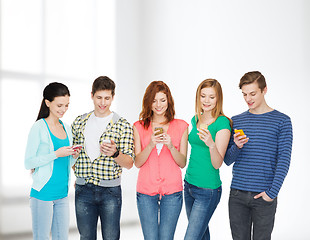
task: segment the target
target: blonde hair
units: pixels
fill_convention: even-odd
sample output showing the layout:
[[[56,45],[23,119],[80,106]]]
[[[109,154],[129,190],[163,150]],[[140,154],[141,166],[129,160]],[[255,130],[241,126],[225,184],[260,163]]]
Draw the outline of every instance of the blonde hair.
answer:
[[[229,119],[229,120],[232,126],[232,122],[231,119],[226,116],[223,112],[223,96],[222,89],[220,84],[217,80],[213,79],[207,79],[203,81],[202,81],[198,87],[196,93],[195,109],[195,113],[196,123],[201,121],[201,114],[203,113],[203,109],[201,107],[201,100],[200,102],[201,90],[204,88],[209,88],[207,87],[214,88],[214,89],[216,93],[216,105],[212,111],[211,113],[213,118],[217,119],[220,116],[224,116]]]

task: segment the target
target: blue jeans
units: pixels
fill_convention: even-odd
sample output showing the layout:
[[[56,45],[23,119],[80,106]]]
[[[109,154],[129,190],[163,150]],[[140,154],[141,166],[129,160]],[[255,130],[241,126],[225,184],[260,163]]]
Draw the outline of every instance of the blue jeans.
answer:
[[[229,202],[229,214],[232,236],[234,240],[248,240],[252,239],[257,240],[270,240],[273,228],[277,204],[277,198],[270,202],[265,201],[262,197],[257,199],[253,199],[255,195],[260,194],[257,192],[253,192],[243,191],[235,189],[231,189],[230,193]]]
[[[185,181],[184,190],[184,196],[185,200],[186,210],[188,221],[188,225],[185,236],[184,240],[209,240],[210,238],[209,226],[209,222],[220,200],[222,191],[221,185],[218,189],[209,189],[197,187]]]
[[[114,187],[106,187],[96,186],[92,184],[80,185],[76,184],[75,195],[75,202],[77,225],[80,235],[80,240],[97,240],[97,226],[98,218],[100,218],[101,223],[102,239],[107,240],[118,240],[120,237],[120,220],[122,200],[121,188],[120,186]]]
[[[183,196],[182,191],[168,195],[164,195],[160,200],[160,195],[151,196],[139,193],[137,193],[137,204],[139,216],[145,240],[173,240],[177,223],[182,207],[183,200]]]
[[[30,206],[32,214],[32,218],[33,240],[49,240],[51,231],[52,233],[52,240],[67,240],[69,231],[69,203],[67,197],[60,199],[52,201],[44,201],[31,197],[30,200]]]

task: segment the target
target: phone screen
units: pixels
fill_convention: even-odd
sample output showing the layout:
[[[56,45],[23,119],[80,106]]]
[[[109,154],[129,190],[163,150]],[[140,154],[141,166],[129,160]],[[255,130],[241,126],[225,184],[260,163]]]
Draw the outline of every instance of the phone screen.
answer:
[[[237,133],[239,132],[240,134],[239,133],[240,136],[245,135],[242,129],[236,129],[234,130],[236,134]]]

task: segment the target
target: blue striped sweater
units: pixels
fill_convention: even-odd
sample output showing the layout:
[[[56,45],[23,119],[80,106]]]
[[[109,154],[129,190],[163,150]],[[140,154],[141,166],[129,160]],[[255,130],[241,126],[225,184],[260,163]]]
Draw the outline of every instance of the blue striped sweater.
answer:
[[[248,111],[236,116],[232,117],[233,123],[233,129],[243,129],[249,140],[240,150],[234,143],[232,134],[228,148],[224,160],[227,165],[234,163],[233,168],[233,177],[231,187],[237,189],[246,191],[259,192],[265,191],[268,196],[273,199],[277,196],[289,169],[292,147],[292,142],[293,138],[291,121],[288,116],[274,109],[273,111],[262,114],[253,114]]]

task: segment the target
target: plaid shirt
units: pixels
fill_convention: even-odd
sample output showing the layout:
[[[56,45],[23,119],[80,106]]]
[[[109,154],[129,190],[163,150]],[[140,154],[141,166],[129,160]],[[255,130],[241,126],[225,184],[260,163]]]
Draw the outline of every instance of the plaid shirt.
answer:
[[[84,178],[87,183],[91,183],[95,185],[99,185],[100,180],[113,180],[118,178],[121,176],[122,170],[121,166],[116,163],[112,157],[109,157],[102,154],[92,162],[86,153],[84,144],[85,140],[84,134],[85,128],[87,121],[92,113],[92,112],[85,114],[77,117],[71,126],[72,130],[73,141],[73,145],[79,144],[83,145],[83,147],[76,162],[75,167],[75,176],[78,178]],[[134,158],[133,137],[133,131],[131,126],[127,120],[121,117],[114,113],[113,117],[110,122],[107,126],[106,130],[101,136],[99,141],[100,145],[104,139],[108,139],[113,140],[116,144],[118,149],[124,154],[126,154]]]

